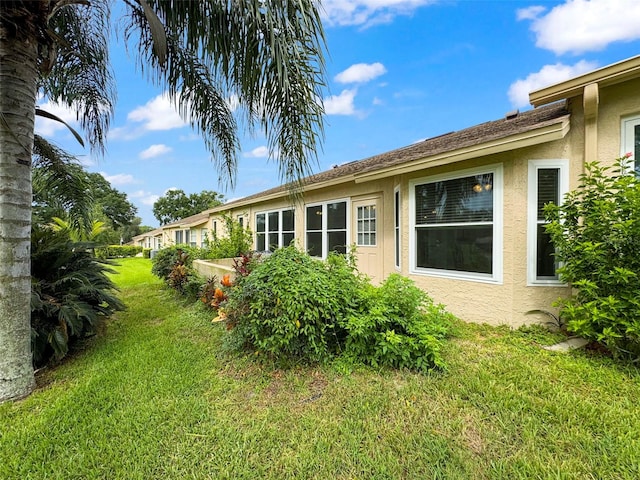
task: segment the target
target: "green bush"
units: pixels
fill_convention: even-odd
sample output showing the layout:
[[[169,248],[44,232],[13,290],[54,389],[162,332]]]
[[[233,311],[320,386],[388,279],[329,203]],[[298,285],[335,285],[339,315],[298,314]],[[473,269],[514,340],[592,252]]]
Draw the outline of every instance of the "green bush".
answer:
[[[231,290],[225,309],[228,321],[234,326],[233,335],[240,335],[245,343],[277,357],[299,357],[317,361],[326,360],[336,352],[339,344],[344,343],[344,331],[339,327],[338,320],[351,314],[357,302],[357,292],[362,280],[352,274],[346,261],[334,259],[332,266],[317,260],[291,247],[278,250],[258,265]]]
[[[153,250],[148,248],[143,248],[142,252],[143,254],[143,258],[149,259],[151,254],[151,250]]]
[[[87,243],[71,242],[67,231],[55,232],[35,226],[32,232],[31,260],[32,264],[32,279],[31,310],[32,348],[35,366],[41,366],[47,363],[51,358],[60,359],[66,355],[71,344],[89,334],[93,333],[99,322],[115,312],[125,307],[115,295],[116,287],[106,274],[114,272],[109,268],[109,261],[98,259],[92,252],[93,244]]]
[[[568,194],[562,206],[548,205],[545,209],[549,222],[547,229],[556,248],[556,257],[562,263],[558,271],[561,279],[574,287],[575,294],[559,302],[562,308],[561,313],[570,331],[603,344],[616,356],[636,360],[640,358],[640,297],[637,292],[640,278],[640,182],[637,176],[626,173],[624,166],[626,158],[619,159],[617,167],[612,168],[602,167],[596,162],[586,164],[579,186],[576,190]]]
[[[225,230],[227,235],[222,237],[214,236],[212,240],[208,243],[208,249],[207,258],[213,259],[228,258],[233,258],[238,257],[248,252],[251,248],[253,240],[252,233],[248,228],[244,228],[240,223],[228,215],[223,215],[222,218]]]
[[[192,267],[193,259],[203,258],[206,252],[202,249],[185,245],[178,245],[165,248],[159,251],[152,260],[152,273],[165,281],[167,285],[176,290],[181,294],[192,300],[198,298],[205,281]]]
[[[168,281],[170,273],[177,263],[183,264],[191,270],[193,260],[206,257],[206,251],[202,249],[185,245],[174,245],[162,249],[158,251],[152,260],[152,273],[163,280]]]
[[[134,257],[140,253],[143,252],[143,248],[140,246],[126,245],[110,245],[108,246],[102,246],[95,249],[96,256],[103,259],[108,258],[115,258]]]
[[[449,332],[454,317],[440,305],[435,305],[427,294],[414,285],[412,281],[398,274],[391,274],[379,288],[372,287],[368,289],[368,303],[366,311],[350,317],[343,323],[347,333],[346,353],[374,366],[386,366],[427,370],[434,367],[444,367],[444,362],[439,351],[443,340]]]
[[[393,275],[379,288],[372,286],[368,280],[357,273],[350,258],[334,254],[325,262],[313,258],[291,246],[278,250],[261,262],[253,264],[247,276],[237,276],[235,285],[229,289],[227,302],[222,306],[230,332],[228,344],[238,347],[247,346],[278,357],[325,361],[341,353],[371,365],[414,368],[423,370],[444,365],[439,353],[440,345],[448,330],[451,317],[408,280],[398,275]]]

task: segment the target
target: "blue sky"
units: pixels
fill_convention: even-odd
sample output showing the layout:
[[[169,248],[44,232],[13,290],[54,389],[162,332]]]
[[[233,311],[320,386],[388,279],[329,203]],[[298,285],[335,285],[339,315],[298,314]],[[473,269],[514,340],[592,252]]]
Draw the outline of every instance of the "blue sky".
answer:
[[[636,0],[567,0],[563,1],[477,0],[455,1],[419,0],[324,0],[323,5],[328,51],[326,60],[329,85],[325,88],[326,131],[316,171],[326,170],[333,165],[358,160],[417,142],[423,139],[501,118],[511,109],[529,110],[527,92],[640,54],[640,2]],[[277,165],[266,157],[266,140],[261,136],[244,135],[235,189],[218,183],[218,174],[200,137],[183,122],[160,90],[153,87],[136,71],[134,60],[127,55],[123,43],[113,35],[112,62],[117,81],[118,99],[105,157],[97,159],[76,143],[61,124],[38,118],[36,130],[77,156],[90,172],[99,172],[135,204],[144,225],[159,225],[152,213],[153,202],[170,188],[179,188],[190,194],[213,189],[231,200],[279,185]],[[40,105],[76,126],[75,114],[42,100]]]

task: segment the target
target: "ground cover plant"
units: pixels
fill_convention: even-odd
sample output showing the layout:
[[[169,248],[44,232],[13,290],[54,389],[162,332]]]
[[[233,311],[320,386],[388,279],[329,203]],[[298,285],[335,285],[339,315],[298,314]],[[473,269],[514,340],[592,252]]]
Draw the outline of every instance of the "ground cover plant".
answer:
[[[50,478],[135,479],[161,478],[282,479],[422,478],[459,479],[549,478],[558,479],[640,479],[640,376],[637,369],[588,352],[556,353],[540,349],[540,344],[558,340],[540,328],[517,330],[459,323],[457,336],[446,344],[442,353],[448,366],[447,372],[423,374],[403,369],[361,367],[346,375],[334,364],[295,367],[283,370],[260,356],[229,355],[221,350],[224,327],[210,322],[212,313],[195,303],[187,305],[150,272],[150,260],[140,258],[122,259],[115,279],[128,308],[110,319],[105,336],[96,337],[88,350],[68,358],[63,365],[38,373],[38,389],[26,400],[0,405],[0,478],[9,480]]]
[[[628,171],[626,156],[618,160],[617,166],[608,168],[596,162],[586,164],[577,189],[567,195],[561,206],[547,205],[545,211],[550,222],[547,229],[556,248],[556,254],[561,266],[558,270],[561,279],[572,285],[576,291],[573,296],[560,302],[562,309],[561,314],[570,331],[606,346],[614,356],[640,362],[640,297],[638,293],[640,276],[640,179]]]

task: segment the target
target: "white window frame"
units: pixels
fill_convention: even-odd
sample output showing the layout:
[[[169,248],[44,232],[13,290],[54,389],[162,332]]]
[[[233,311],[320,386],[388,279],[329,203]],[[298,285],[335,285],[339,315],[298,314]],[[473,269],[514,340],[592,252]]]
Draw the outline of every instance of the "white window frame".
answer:
[[[538,186],[537,182],[539,169],[559,169],[559,195],[558,197],[562,203],[564,197],[569,191],[569,159],[550,159],[548,160],[529,160],[528,167],[528,194],[527,198],[528,206],[527,239],[527,286],[557,286],[565,284],[558,279],[542,278],[537,278],[537,226],[546,222],[538,220],[537,203],[538,205]]]
[[[400,187],[399,185],[394,188],[394,265],[397,270],[401,270],[402,260],[402,241],[401,237],[402,231],[401,227],[402,213],[401,206],[402,208]]]
[[[200,233],[200,245],[202,248],[206,247],[205,240],[206,239],[208,239],[208,229],[206,228],[201,228]]]
[[[265,251],[270,251],[268,239],[270,231],[269,230],[269,214],[278,213],[278,228],[277,232],[278,236],[278,248],[289,246],[284,244],[284,234],[293,233],[294,241],[296,237],[295,232],[295,225],[296,221],[295,208],[290,207],[280,209],[260,211],[255,213],[254,220],[255,220],[254,243],[256,250],[258,245],[258,234],[265,234]],[[283,230],[283,213],[287,211],[293,211],[294,226],[294,230]],[[257,219],[258,215],[265,215],[265,232],[258,232],[258,223]],[[274,231],[270,233],[276,233]]]
[[[317,258],[326,259],[329,253],[328,248],[327,212],[327,206],[330,204],[345,202],[346,204],[346,244],[347,254],[351,243],[351,206],[349,198],[342,198],[338,199],[333,199],[328,201],[305,204],[304,207],[304,223],[303,227],[305,251],[308,251],[307,238],[307,209],[310,207],[322,206],[322,256]]]
[[[492,164],[486,166],[419,178],[409,181],[409,224],[410,232],[409,236],[410,270],[412,274],[436,277],[456,279],[483,283],[502,284],[503,278],[503,164]],[[415,215],[416,217],[415,192],[415,186],[441,181],[453,180],[475,175],[486,174],[493,173],[493,236],[492,273],[488,274],[472,272],[464,272],[420,267],[416,266],[416,251],[417,241]]]
[[[635,127],[640,125],[640,114],[623,118],[621,122],[621,145],[620,158],[628,153],[631,153],[631,157],[627,161],[627,165],[630,172],[633,171],[636,161],[640,166],[640,159],[635,159]]]
[[[369,229],[361,232],[360,229],[361,224],[364,225],[364,217],[362,220],[356,216],[356,245],[359,247],[376,247],[378,238],[378,217],[377,206],[375,202],[365,205],[360,205],[356,207],[356,211],[363,209],[369,209],[370,213],[372,209],[374,213],[374,218],[369,217],[367,220],[369,221]],[[375,240],[373,243],[360,243],[360,233],[369,235],[368,239],[372,238],[369,236],[373,233]],[[371,230],[371,220],[375,221],[374,222],[374,228],[375,229]]]

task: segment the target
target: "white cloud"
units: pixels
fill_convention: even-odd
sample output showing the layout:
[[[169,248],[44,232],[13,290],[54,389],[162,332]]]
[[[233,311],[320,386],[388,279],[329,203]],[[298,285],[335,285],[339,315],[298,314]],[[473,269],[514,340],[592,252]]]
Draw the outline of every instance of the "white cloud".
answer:
[[[546,7],[540,6],[532,6],[524,8],[516,10],[516,14],[517,20],[534,20],[538,18],[545,10],[546,12]]]
[[[398,15],[410,15],[417,9],[424,6],[436,3],[436,0],[323,0],[321,11],[324,18],[329,25],[359,25],[365,28],[376,24],[389,23]]]
[[[65,106],[47,101],[45,103],[41,103],[43,99],[38,99],[38,107],[45,111],[58,117],[76,129],[77,123],[75,111]],[[57,131],[64,130],[68,131],[68,128],[63,124],[55,120],[44,118],[40,116],[36,116],[35,125],[35,129],[37,133],[45,137],[53,137]]]
[[[583,60],[572,66],[559,63],[551,65],[545,65],[540,71],[530,74],[524,79],[520,79],[511,84],[508,94],[511,104],[515,107],[521,107],[529,105],[529,93],[535,90],[557,83],[582,74],[598,67],[596,63]]]
[[[128,198],[137,199],[143,204],[149,206],[151,206],[161,197],[159,196],[143,190],[139,190],[128,194]]]
[[[589,51],[598,51],[602,50],[612,43],[617,42],[631,41],[640,39],[640,8],[637,0],[567,0],[566,2],[553,8],[546,15],[541,15],[544,9],[536,11],[529,9],[529,14],[535,14],[528,17],[520,12],[518,18],[532,19],[531,29],[536,35],[536,47],[550,50],[557,54],[573,53],[577,54]]]
[[[154,144],[139,153],[139,158],[144,159],[148,159],[156,157],[163,155],[172,151],[172,148],[166,145],[162,144]]]
[[[388,72],[382,63],[377,62],[372,64],[361,63],[355,64],[346,69],[335,76],[335,80],[340,83],[346,84],[351,83],[366,83]]]
[[[142,128],[146,131],[161,131],[181,128],[187,125],[178,114],[176,108],[167,95],[159,95],[142,106],[137,107],[128,114],[127,119],[130,121],[142,124]]]
[[[357,89],[347,89],[342,91],[339,95],[334,95],[327,97],[323,100],[324,107],[326,115],[355,115],[357,112],[354,105],[354,99],[357,92]]]
[[[152,194],[149,195],[140,199],[141,203],[148,206],[153,206],[156,201],[160,198],[160,196]]]
[[[243,156],[249,158],[267,158],[269,155],[269,151],[267,146],[261,146],[255,148],[249,152],[244,153]]]
[[[129,174],[121,174],[109,175],[105,172],[99,172],[111,185],[115,186],[119,186],[134,183],[135,181],[134,177]]]
[[[198,134],[194,133],[189,133],[191,134],[184,135],[180,135],[179,138],[180,141],[184,141],[187,142],[199,140],[201,138]]]

